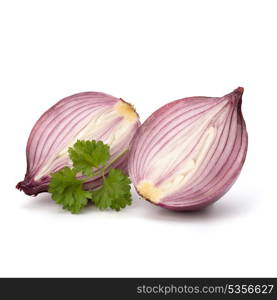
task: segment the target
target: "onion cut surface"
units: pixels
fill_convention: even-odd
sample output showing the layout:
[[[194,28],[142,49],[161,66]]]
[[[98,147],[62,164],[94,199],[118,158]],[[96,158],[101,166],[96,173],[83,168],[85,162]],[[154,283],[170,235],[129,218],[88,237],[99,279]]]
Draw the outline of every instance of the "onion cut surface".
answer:
[[[17,184],[17,188],[24,191],[27,195],[35,195],[41,192],[47,191],[50,178],[50,174],[55,172],[67,166],[72,167],[71,162],[68,156],[68,148],[72,146],[78,140],[100,140],[109,145],[111,157],[108,163],[109,167],[117,168],[127,171],[128,150],[129,144],[137,129],[140,125],[139,118],[132,105],[118,98],[103,93],[93,92],[83,92],[62,99],[42,115],[33,128],[29,137],[26,150],[27,162],[27,168],[25,179]],[[90,189],[100,185],[102,178],[99,176],[85,183],[85,188]],[[114,161],[115,158],[119,156],[125,152],[120,159]]]
[[[165,105],[153,113],[142,125],[138,130],[131,144],[129,159],[129,174],[138,193],[144,198],[157,205],[174,210],[194,210],[202,208],[215,201],[228,191],[238,176],[246,158],[248,139],[246,127],[241,110],[243,88],[239,87],[231,93],[222,97],[193,97],[177,100]]]

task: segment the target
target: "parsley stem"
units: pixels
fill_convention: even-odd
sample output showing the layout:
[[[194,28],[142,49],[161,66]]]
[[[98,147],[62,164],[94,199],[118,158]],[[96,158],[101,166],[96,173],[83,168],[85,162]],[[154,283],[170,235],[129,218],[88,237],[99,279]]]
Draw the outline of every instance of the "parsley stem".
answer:
[[[93,177],[103,174],[101,175],[104,177],[105,172],[108,166],[112,165],[115,162],[128,152],[128,149],[124,151],[114,158],[109,164],[110,165],[105,165],[104,167],[100,169],[96,172],[93,175]]]
[[[108,166],[112,165],[115,162],[119,159],[125,154],[128,152],[128,149],[124,151],[114,158],[109,164],[110,165],[105,165],[104,167],[100,169],[91,176],[87,176],[83,178],[86,181],[91,179],[97,176],[101,176],[100,175],[104,178],[102,179],[105,180],[105,172]]]

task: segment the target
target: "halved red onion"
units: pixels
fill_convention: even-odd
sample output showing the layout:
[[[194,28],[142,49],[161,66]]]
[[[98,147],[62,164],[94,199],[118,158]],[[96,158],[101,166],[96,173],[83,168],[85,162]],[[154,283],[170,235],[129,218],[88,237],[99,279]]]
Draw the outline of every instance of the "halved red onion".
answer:
[[[103,93],[93,92],[83,92],[62,99],[42,115],[33,128],[29,137],[26,150],[27,162],[27,170],[24,181],[18,183],[17,188],[24,191],[27,195],[35,195],[41,192],[47,191],[51,173],[55,172],[66,166],[71,166],[67,151],[77,140],[100,140],[109,145],[111,156],[109,162],[111,162],[118,156],[128,149],[131,140],[140,124],[139,118],[132,105],[118,98]],[[127,171],[127,153],[113,163],[109,167],[119,168]],[[85,184],[85,188],[89,189],[98,186],[101,182],[101,177],[97,176]]]
[[[203,97],[193,97],[177,100],[165,105],[152,114],[142,125],[138,130],[130,146],[129,163],[129,174],[138,193],[144,198],[155,204],[174,210],[194,210],[204,207],[218,199],[227,192],[238,176],[240,172],[246,157],[248,140],[246,127],[241,110],[243,88],[239,87],[231,93],[221,98]]]

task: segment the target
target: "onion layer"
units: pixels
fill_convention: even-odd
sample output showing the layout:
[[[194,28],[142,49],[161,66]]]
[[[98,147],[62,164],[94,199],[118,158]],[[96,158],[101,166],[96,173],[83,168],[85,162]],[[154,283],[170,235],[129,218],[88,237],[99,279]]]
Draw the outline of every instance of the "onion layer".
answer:
[[[35,195],[41,192],[47,191],[50,178],[50,174],[55,172],[66,166],[71,166],[67,151],[77,140],[101,140],[110,146],[110,152],[111,156],[109,162],[114,161],[110,166],[111,167],[127,170],[127,153],[115,161],[114,159],[127,150],[130,142],[140,124],[138,116],[133,107],[133,106],[122,100],[103,93],[93,92],[85,92],[66,97],[57,103],[42,115],[33,128],[29,137],[26,150],[27,162],[27,169],[24,181],[18,183],[17,188],[24,191],[27,195]],[[97,177],[85,184],[86,189],[97,187],[101,182],[101,177]]]
[[[246,127],[241,110],[243,88],[239,87],[231,93],[220,98],[216,97],[196,97],[186,98],[174,101],[162,107],[153,113],[142,125],[138,130],[130,146],[129,165],[129,174],[138,193],[144,198],[157,205],[174,210],[194,210],[202,208],[215,201],[228,191],[238,176],[246,158],[248,139]]]

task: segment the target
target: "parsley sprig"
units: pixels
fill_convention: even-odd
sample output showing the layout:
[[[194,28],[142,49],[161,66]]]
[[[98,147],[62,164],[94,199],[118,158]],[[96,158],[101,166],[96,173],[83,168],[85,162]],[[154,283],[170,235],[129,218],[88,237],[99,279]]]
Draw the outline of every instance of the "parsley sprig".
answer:
[[[113,209],[117,211],[132,203],[130,187],[131,182],[128,176],[118,169],[110,169],[106,177],[108,159],[110,159],[110,151],[109,146],[100,141],[91,140],[93,141],[78,140],[73,146],[68,149],[69,156],[73,164],[72,168],[66,167],[52,174],[48,190],[51,194],[54,201],[58,204],[62,205],[64,209],[68,210],[73,213],[79,213],[81,209],[87,205],[89,198],[100,210],[109,209]],[[103,185],[99,188],[92,191],[85,190],[83,185],[90,179],[100,175],[103,177]],[[114,159],[109,165],[120,158],[125,152]]]

